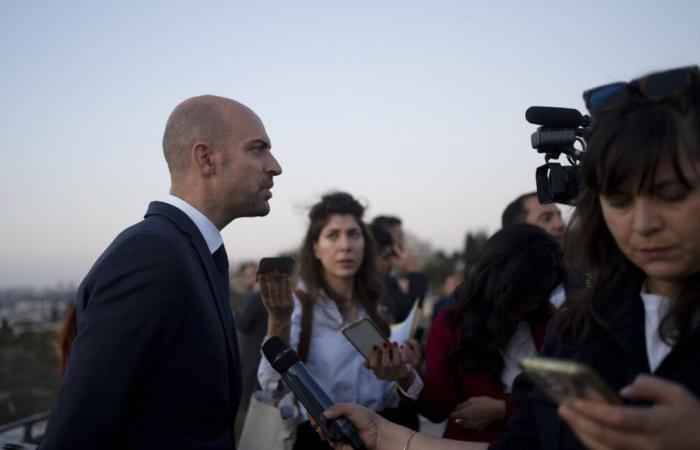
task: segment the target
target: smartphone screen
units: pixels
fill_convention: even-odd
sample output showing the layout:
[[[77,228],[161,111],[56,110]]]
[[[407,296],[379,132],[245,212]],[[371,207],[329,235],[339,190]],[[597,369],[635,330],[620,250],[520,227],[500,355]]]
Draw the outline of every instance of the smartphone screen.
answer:
[[[367,317],[346,326],[342,331],[344,335],[351,343],[363,356],[369,362],[374,346],[380,347],[385,343],[389,342],[381,333],[372,320]]]

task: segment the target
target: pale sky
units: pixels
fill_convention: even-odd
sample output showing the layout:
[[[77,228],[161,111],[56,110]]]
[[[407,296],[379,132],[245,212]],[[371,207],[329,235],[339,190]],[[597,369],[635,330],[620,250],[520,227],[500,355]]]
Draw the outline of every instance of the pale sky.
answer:
[[[306,209],[324,193],[336,189],[346,190],[368,204],[368,219],[383,212],[401,216],[408,231],[444,251],[458,250],[468,230],[496,231],[504,205],[521,193],[535,189],[534,170],[543,160],[528,144],[535,127],[524,121],[524,110],[533,104],[582,108],[581,91],[594,86],[635,77],[655,70],[700,63],[700,3],[696,1],[490,1],[249,1],[59,1],[1,0],[0,5],[0,132],[3,159],[0,180],[0,287],[77,283],[120,230],[142,219],[149,202],[163,198],[170,186],[160,144],[165,120],[174,106],[187,97],[207,93],[238,99],[257,112],[265,124],[284,172],[276,181],[268,217],[236,220],[222,232],[232,262],[272,255],[298,246],[306,226]]]

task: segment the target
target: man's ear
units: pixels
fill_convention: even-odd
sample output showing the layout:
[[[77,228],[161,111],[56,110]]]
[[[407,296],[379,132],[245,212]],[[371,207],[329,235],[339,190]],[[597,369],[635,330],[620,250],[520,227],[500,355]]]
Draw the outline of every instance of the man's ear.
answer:
[[[214,155],[214,149],[206,141],[198,141],[193,144],[191,151],[192,155],[191,155],[193,164],[203,175],[208,176],[213,175],[215,166]]]

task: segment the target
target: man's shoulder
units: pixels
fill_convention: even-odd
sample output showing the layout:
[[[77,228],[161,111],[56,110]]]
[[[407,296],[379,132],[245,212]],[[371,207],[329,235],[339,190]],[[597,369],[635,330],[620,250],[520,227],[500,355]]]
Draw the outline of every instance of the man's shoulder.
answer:
[[[153,217],[149,217],[123,230],[111,243],[98,258],[90,273],[116,262],[121,264],[126,263],[138,264],[148,261],[170,264],[190,258],[194,255],[189,237],[183,233],[173,224]]]
[[[185,234],[181,232],[171,223],[165,220],[160,220],[157,218],[150,217],[130,226],[119,233],[107,249],[107,251],[118,249],[124,247],[131,247],[142,248],[144,252],[151,250],[156,246],[162,250],[170,248],[174,249],[186,244],[189,240]]]

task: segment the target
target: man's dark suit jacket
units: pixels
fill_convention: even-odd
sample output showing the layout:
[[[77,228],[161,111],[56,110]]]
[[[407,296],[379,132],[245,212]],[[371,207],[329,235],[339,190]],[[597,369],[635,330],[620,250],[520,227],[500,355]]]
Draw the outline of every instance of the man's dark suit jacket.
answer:
[[[233,427],[240,397],[240,369],[235,329],[221,279],[203,237],[193,222],[180,210],[166,203],[152,202],[144,220],[122,232],[99,258],[79,288],[77,298],[78,332],[56,402],[49,419],[42,449],[198,449],[231,449],[235,446]]]

